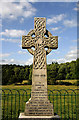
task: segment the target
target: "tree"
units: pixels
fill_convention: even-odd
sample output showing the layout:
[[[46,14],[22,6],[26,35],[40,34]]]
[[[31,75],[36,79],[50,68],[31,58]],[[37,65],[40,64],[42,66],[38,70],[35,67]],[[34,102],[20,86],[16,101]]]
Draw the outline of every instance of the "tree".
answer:
[[[51,65],[47,66],[47,76],[48,84],[56,84],[56,82],[58,70],[59,65],[56,63],[52,63]]]
[[[72,61],[70,64],[71,68],[70,69],[70,73],[71,79],[76,79],[76,61]]]
[[[58,72],[58,79],[61,80],[65,80],[66,76],[66,65],[64,64],[60,64]]]
[[[60,79],[58,80],[73,79],[77,79],[75,78],[79,79],[79,58],[75,61],[73,61],[69,63],[70,62],[59,64],[56,62],[52,62],[52,64],[47,65],[47,78],[48,84],[56,84],[56,80]],[[20,65],[2,65],[2,84],[4,85],[11,84],[19,82],[22,82],[24,80],[28,80],[28,84],[32,84],[32,74],[33,64],[29,66],[29,65],[22,66]]]
[[[79,58],[77,58],[76,63],[76,77],[79,81]]]
[[[29,78],[28,83],[28,84],[32,84],[32,70],[34,69],[30,68]]]
[[[66,79],[71,79],[71,73],[70,75],[71,68],[70,63],[67,62],[66,65]]]

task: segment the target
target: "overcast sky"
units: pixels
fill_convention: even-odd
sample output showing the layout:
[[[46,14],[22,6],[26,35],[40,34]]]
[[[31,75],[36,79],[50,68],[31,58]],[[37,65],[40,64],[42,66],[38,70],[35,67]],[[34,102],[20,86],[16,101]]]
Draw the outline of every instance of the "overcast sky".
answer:
[[[2,44],[2,53],[0,49],[0,64],[1,62],[1,56],[3,64],[18,64],[23,65],[32,64],[33,60],[33,56],[27,51],[28,50],[22,49],[22,35],[27,35],[28,32],[32,29],[34,29],[34,17],[46,17],[46,29],[50,31],[53,36],[58,36],[58,49],[56,50],[52,50],[52,51],[47,57],[47,62],[48,64],[54,62],[52,61],[56,62],[57,61],[59,63],[65,62],[69,62],[73,60],[76,60],[77,56],[77,11],[79,11],[79,8],[78,8],[77,7],[77,2],[28,2],[2,2],[0,5],[0,14],[2,18],[0,20],[0,35],[2,36],[0,40]],[[32,0],[30,1],[34,1],[36,0]],[[1,45],[0,43],[0,47],[1,49]],[[15,0],[10,0],[13,1]],[[1,29],[2,26],[2,31]],[[1,21],[2,19],[2,23]],[[79,4],[78,6],[79,7]]]

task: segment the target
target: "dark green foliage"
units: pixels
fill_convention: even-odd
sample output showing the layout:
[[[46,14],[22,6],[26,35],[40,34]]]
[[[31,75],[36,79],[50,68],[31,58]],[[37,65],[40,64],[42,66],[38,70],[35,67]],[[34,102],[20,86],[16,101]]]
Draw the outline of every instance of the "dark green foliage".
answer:
[[[59,66],[58,75],[58,79],[60,80],[64,80],[66,77],[66,67],[65,62],[64,64],[60,64]]]
[[[27,66],[13,65],[2,65],[2,83],[3,85],[15,83],[20,82],[21,84],[23,80],[28,80],[29,82],[29,72],[30,68],[27,64]]]
[[[29,82],[28,83],[29,85],[32,84],[32,72],[33,68],[32,70],[33,65],[30,65],[29,74]]]
[[[0,86],[2,83],[2,65],[0,65]]]
[[[53,63],[49,65],[47,65],[47,76],[48,84],[56,84],[57,75],[58,75],[59,64],[57,63]]]
[[[52,64],[47,65],[47,78],[48,84],[57,84],[56,80],[60,80],[71,79],[79,79],[79,58],[75,61],[73,61],[69,63],[70,62],[58,64],[57,62],[55,63],[56,62],[52,62]],[[2,65],[2,84],[5,85],[14,83],[18,83],[18,82],[22,83],[23,80],[28,80],[28,83],[26,84],[30,84],[28,85],[32,84],[32,69],[33,65],[28,66],[30,65],[23,66],[17,65]],[[79,82],[75,84],[77,84],[78,86]]]
[[[79,80],[77,80],[74,85],[79,86]]]
[[[73,84],[69,82],[65,82],[61,81],[57,84],[62,85],[68,85],[66,86],[71,85]]]
[[[79,78],[79,57],[76,61],[76,74],[78,80]]]

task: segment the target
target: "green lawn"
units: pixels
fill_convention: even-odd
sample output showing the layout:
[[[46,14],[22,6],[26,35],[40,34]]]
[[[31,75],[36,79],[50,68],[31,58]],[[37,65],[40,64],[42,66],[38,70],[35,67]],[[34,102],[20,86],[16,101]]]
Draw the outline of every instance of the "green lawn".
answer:
[[[76,119],[77,113],[76,111],[78,106],[78,103],[77,103],[77,96],[75,97],[75,93],[76,93],[76,95],[79,93],[75,89],[77,89],[77,86],[73,86],[72,84],[71,86],[65,86],[65,85],[48,85],[48,88],[49,90],[48,90],[48,98],[52,104],[53,103],[53,106],[54,106],[54,112],[57,113],[59,116],[61,116],[61,118],[63,118],[65,120],[67,118],[67,120],[72,120],[73,117],[73,120],[75,120],[75,119],[78,120],[78,119]],[[4,120],[10,119],[9,120],[12,118],[13,118],[13,120],[15,120],[16,119],[17,120],[18,116],[20,112],[24,112],[24,109],[25,109],[25,103],[26,103],[26,101],[28,101],[29,98],[30,98],[30,90],[29,89],[31,89],[31,85],[18,85],[17,87],[16,85],[6,85],[6,86],[2,86],[2,89],[14,89],[15,90],[9,91],[9,90],[5,90],[5,96],[2,94],[2,111],[3,111],[3,114],[4,116],[3,117],[4,117]],[[75,93],[72,91],[75,90]],[[18,93],[18,91],[20,92]],[[52,93],[53,90],[53,93]],[[16,91],[17,90],[17,92]],[[19,94],[19,93],[21,93]],[[51,91],[50,90],[51,90]],[[61,92],[61,93],[60,92]],[[4,109],[5,108],[5,109]]]
[[[76,79],[74,80],[57,80],[57,82],[61,82],[59,81],[64,82],[68,82],[74,84],[78,81]]]
[[[61,89],[67,89],[65,90],[70,89],[77,89],[77,86],[72,85],[68,86],[64,85],[48,85],[48,89],[52,90],[55,89],[59,90],[58,89],[60,90]],[[8,89],[6,88],[11,89],[31,89],[31,85],[6,85],[2,86],[2,89]]]

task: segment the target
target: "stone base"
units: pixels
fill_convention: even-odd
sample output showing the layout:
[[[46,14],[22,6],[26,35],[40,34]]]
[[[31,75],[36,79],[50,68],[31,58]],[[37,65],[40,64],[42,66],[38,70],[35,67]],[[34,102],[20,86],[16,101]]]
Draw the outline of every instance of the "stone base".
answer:
[[[60,117],[58,115],[50,116],[25,116],[24,113],[20,113],[18,120],[60,120]]]
[[[35,97],[34,99],[30,99],[28,100],[30,101],[26,102],[24,114],[26,115],[24,116],[54,116],[53,104],[51,103],[50,102],[47,97],[42,99],[41,97],[41,99],[37,97],[38,99],[35,100]]]

